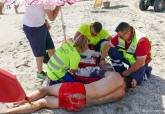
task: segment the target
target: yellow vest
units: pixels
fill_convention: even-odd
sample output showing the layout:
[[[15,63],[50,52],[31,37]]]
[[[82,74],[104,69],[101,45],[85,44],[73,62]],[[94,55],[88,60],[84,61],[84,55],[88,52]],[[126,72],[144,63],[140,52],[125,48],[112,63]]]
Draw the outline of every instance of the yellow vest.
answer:
[[[52,80],[58,80],[62,78],[67,72],[67,71],[71,69],[76,70],[78,67],[78,65],[80,61],[80,54],[78,53],[76,48],[74,47],[72,42],[68,42],[64,43],[61,47],[57,49],[55,53],[50,59],[47,65],[47,73],[48,77]]]
[[[103,28],[97,35],[98,36],[92,36],[91,32],[90,28],[91,30],[90,25],[91,24],[85,23],[83,24],[81,24],[79,29],[78,30],[79,32],[87,37],[89,41],[89,44],[94,45],[96,45],[103,39],[107,40],[109,38],[110,34],[111,33],[107,32],[109,31]]]
[[[119,42],[117,46],[119,51],[123,53],[124,58],[128,61],[129,61],[129,62],[131,65],[135,63],[136,61],[135,53],[137,46],[138,43],[140,39],[144,37],[147,38],[144,34],[142,34],[137,31],[135,31],[135,33],[132,39],[132,41],[128,49],[125,49],[125,42],[122,38],[118,38],[118,40]]]

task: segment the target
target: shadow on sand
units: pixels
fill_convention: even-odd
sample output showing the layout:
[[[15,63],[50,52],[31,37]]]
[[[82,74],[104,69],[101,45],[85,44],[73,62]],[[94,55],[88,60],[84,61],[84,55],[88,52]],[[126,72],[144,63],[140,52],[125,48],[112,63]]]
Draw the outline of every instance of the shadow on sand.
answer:
[[[115,6],[111,6],[108,8],[103,7],[99,9],[97,9],[97,8],[91,11],[91,13],[104,13],[109,12],[109,10],[113,9],[117,9],[125,7],[128,7],[128,5],[117,5]]]
[[[128,7],[128,5],[117,5],[115,6],[110,6],[109,8],[103,7],[103,9],[120,9],[121,8]]]

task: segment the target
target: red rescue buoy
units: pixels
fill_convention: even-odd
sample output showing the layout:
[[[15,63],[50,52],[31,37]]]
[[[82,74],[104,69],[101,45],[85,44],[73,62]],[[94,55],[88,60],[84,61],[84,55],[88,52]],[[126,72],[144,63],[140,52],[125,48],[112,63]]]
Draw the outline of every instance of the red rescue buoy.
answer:
[[[23,89],[18,81],[15,76],[8,72],[2,69],[0,69],[0,102],[7,103],[11,102],[15,102],[23,100],[26,98],[26,95]]]

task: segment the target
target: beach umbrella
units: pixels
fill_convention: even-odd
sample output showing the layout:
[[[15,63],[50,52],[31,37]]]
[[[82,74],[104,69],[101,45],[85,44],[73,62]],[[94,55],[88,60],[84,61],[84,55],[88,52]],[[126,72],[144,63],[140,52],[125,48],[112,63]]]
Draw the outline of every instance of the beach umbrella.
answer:
[[[16,78],[15,76],[8,72],[2,69],[0,69],[0,102],[7,103],[11,102],[15,102],[20,101],[26,99],[26,95],[20,84]]]
[[[4,0],[4,3],[7,5],[12,5],[10,4],[14,3],[15,0]]]
[[[72,5],[73,4],[76,2],[80,1],[78,0],[26,0],[26,4],[28,5],[37,4],[43,4],[45,6],[64,6],[66,4]],[[65,26],[63,17],[62,8],[60,8],[61,19],[63,31],[64,39],[66,42],[66,26]]]

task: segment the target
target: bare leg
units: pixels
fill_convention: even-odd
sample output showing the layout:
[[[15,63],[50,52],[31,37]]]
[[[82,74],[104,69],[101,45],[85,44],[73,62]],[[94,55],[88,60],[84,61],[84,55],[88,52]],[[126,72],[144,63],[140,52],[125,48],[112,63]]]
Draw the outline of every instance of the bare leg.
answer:
[[[58,94],[61,84],[57,84],[52,86],[43,87],[28,95],[27,96],[29,101],[32,102],[37,100],[46,96],[50,96],[48,95],[52,96],[50,95],[54,96],[58,96]],[[28,102],[26,101],[28,100],[25,100],[15,103],[15,105],[20,105]]]
[[[43,68],[43,61],[44,57],[36,57],[36,61],[38,70],[38,72],[42,72]]]
[[[93,99],[97,99],[105,97],[108,95],[110,95],[112,93],[116,92],[119,88],[123,86],[124,82],[123,78],[121,77],[119,73],[115,72],[109,72],[109,76],[106,77],[98,81],[94,82],[90,84],[85,85],[86,90],[86,94],[87,102],[92,100]]]
[[[18,14],[18,10],[19,4],[15,5],[14,4],[15,13]]]
[[[54,55],[55,51],[55,49],[49,49],[48,52],[49,57],[52,57],[50,56]]]
[[[13,113],[11,114],[16,113],[30,113],[38,110],[42,108],[58,108],[58,98],[54,96],[48,96],[46,97],[33,102],[32,104],[28,104],[28,103],[24,105],[21,105],[21,106],[9,109],[8,109],[4,112],[2,113],[6,113],[10,114]]]

